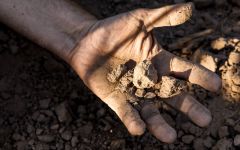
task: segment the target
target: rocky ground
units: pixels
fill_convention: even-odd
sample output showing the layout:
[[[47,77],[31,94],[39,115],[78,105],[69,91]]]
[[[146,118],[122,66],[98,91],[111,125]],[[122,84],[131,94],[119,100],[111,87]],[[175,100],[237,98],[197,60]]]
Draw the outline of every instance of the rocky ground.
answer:
[[[188,120],[184,115],[172,110],[161,110],[163,116],[171,126],[173,126],[178,132],[178,138],[176,142],[170,145],[162,143],[154,138],[151,134],[147,132],[141,137],[131,137],[116,115],[89,90],[78,77],[70,67],[53,55],[24,38],[3,25],[0,25],[0,142],[0,150],[10,150],[14,149],[21,150],[48,150],[107,149],[168,149],[172,150],[179,149],[183,150],[192,149],[200,150],[211,149],[218,150],[238,149],[240,145],[240,66],[239,62],[240,60],[240,3],[236,0],[194,0],[197,9],[190,21],[183,25],[173,28],[164,28],[156,30],[155,34],[163,47],[181,57],[192,60],[199,63],[220,75],[222,77],[223,85],[222,91],[218,93],[211,93],[195,85],[191,86],[190,91],[198,100],[211,110],[214,119],[208,128],[199,128]],[[183,0],[133,0],[129,1],[125,0],[104,0],[100,1],[94,0],[81,0],[77,1],[99,18],[107,17],[136,8],[143,7],[153,8],[165,5],[185,1]]]

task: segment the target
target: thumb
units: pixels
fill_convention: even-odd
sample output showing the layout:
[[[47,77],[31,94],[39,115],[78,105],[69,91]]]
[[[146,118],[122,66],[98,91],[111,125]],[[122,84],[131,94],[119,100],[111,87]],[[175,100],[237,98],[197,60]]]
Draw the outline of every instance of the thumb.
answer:
[[[139,9],[132,13],[133,14],[143,21],[145,26],[146,26],[147,31],[151,31],[154,28],[159,27],[170,26],[174,26],[179,25],[187,21],[191,16],[194,9],[194,7],[193,3],[189,2],[191,3],[185,3],[167,6],[161,8],[153,9]]]

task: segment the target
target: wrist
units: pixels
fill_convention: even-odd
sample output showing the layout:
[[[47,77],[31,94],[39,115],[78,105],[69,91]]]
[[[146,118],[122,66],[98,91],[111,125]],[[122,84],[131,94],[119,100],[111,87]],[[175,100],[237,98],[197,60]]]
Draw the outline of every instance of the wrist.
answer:
[[[74,69],[81,78],[83,80],[85,75],[86,77],[87,71],[88,73],[91,67],[91,66],[95,66],[93,64],[96,58],[99,54],[98,55],[98,51],[96,48],[98,44],[93,38],[99,35],[95,35],[95,31],[99,23],[99,21],[95,20],[90,20],[92,21],[88,21],[83,28],[76,30],[70,34],[69,34],[71,39],[74,39],[74,47],[68,51],[67,61],[70,66]]]

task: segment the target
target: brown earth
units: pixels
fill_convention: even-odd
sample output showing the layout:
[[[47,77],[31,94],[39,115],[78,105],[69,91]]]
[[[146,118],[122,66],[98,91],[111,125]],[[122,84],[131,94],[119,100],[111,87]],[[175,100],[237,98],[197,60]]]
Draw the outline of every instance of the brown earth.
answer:
[[[171,144],[164,144],[157,140],[148,132],[139,137],[131,137],[116,115],[89,90],[69,66],[48,52],[32,43],[3,25],[0,25],[0,142],[0,150],[10,150],[14,149],[23,150],[33,149],[40,150],[56,149],[60,150],[81,149],[169,149],[194,149],[198,150],[205,149],[218,149],[222,150],[233,149],[239,149],[240,141],[240,105],[239,90],[240,86],[239,82],[240,72],[239,60],[240,46],[240,25],[239,21],[240,17],[240,3],[236,0],[194,0],[197,8],[191,20],[185,24],[174,28],[162,28],[155,31],[154,32],[163,47],[177,55],[187,59],[190,59],[205,66],[214,71],[222,77],[223,83],[223,90],[219,93],[212,93],[207,91],[196,85],[191,85],[190,92],[202,103],[211,110],[213,116],[213,120],[210,126],[206,128],[200,128],[193,124],[183,115],[173,110],[161,110],[162,115],[166,119],[168,123],[176,129],[178,133],[178,137],[175,143]],[[123,0],[83,0],[78,2],[99,18],[103,18],[134,9],[134,8],[145,7],[152,8],[175,3],[172,1],[148,0],[133,0],[129,1]],[[174,0],[176,2],[185,0]]]

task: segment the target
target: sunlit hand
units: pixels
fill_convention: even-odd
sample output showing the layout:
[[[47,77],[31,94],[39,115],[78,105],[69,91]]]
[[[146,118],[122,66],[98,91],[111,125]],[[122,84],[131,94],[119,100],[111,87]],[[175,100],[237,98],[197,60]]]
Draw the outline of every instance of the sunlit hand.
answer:
[[[139,112],[128,103],[126,96],[119,91],[115,90],[114,86],[107,80],[107,74],[111,68],[130,59],[138,62],[147,58],[151,59],[160,75],[170,75],[187,80],[192,83],[197,84],[210,91],[217,91],[221,85],[221,80],[217,75],[201,66],[182,59],[162,49],[151,32],[153,28],[167,26],[173,26],[181,24],[188,20],[191,15],[193,7],[194,6],[190,3],[163,7],[158,9],[139,9],[101,20],[94,21],[78,33],[79,42],[77,46],[71,54],[71,64],[76,71],[88,87],[116,113],[127,128],[130,133],[134,135],[140,135],[144,133],[146,127],[155,137],[164,142],[171,143],[176,139],[176,131],[170,126],[166,122],[160,114],[157,108],[152,103],[145,103]],[[187,93],[183,93],[166,101],[171,106],[187,115],[193,122],[201,127],[207,126],[211,120],[211,113],[206,108]]]

